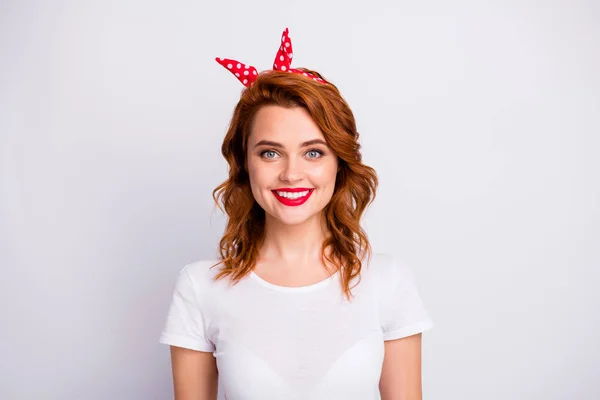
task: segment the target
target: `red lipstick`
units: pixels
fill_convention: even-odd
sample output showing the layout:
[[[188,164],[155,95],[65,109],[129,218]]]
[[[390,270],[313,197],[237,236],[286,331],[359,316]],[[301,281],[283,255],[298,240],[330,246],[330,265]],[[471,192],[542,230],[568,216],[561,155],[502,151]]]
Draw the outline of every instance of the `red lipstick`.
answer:
[[[308,199],[311,195],[315,189],[303,188],[280,188],[282,189],[272,190],[272,192],[277,199],[283,204],[287,206],[298,206],[304,204]],[[303,192],[305,191],[309,191],[305,196],[297,198],[289,198],[281,196],[276,192],[283,192],[292,193]]]

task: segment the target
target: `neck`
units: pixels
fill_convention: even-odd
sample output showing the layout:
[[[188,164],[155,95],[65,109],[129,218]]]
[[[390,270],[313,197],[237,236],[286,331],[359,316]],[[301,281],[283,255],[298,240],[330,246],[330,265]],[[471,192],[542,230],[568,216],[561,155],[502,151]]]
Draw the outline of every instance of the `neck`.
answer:
[[[313,218],[301,224],[293,225],[282,224],[267,215],[265,223],[265,238],[260,253],[261,258],[269,260],[280,260],[283,264],[292,265],[297,265],[305,263],[310,263],[321,259],[322,245],[328,234],[322,217],[317,218]]]

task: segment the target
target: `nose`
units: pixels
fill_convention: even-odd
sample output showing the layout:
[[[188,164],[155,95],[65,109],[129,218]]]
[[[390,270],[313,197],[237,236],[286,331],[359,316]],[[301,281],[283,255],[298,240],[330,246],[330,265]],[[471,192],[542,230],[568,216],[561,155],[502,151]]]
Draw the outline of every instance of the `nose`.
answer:
[[[301,161],[292,158],[288,158],[283,165],[280,175],[280,180],[287,182],[294,182],[299,181],[303,179],[303,174],[302,165]]]

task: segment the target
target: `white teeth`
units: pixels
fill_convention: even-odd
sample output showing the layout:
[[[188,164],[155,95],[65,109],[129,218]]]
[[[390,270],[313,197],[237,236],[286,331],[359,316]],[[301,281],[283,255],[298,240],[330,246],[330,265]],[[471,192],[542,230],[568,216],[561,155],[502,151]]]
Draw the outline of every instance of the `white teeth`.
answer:
[[[295,199],[306,196],[309,192],[308,189],[307,191],[299,192],[287,192],[277,191],[277,193],[279,196],[291,199]]]

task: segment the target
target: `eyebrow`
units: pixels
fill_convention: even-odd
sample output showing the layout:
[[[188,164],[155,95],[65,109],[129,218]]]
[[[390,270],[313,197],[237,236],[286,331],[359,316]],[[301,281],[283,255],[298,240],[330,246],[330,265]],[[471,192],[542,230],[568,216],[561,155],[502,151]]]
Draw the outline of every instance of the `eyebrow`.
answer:
[[[264,146],[270,146],[280,148],[284,148],[283,144],[277,142],[266,140],[260,140],[255,146],[255,147]],[[326,146],[327,146],[327,143],[321,139],[311,139],[313,140],[306,141],[302,143],[300,147],[305,147],[317,144],[322,144]]]

